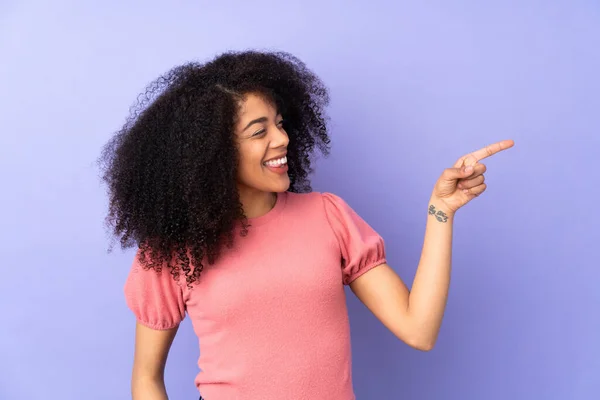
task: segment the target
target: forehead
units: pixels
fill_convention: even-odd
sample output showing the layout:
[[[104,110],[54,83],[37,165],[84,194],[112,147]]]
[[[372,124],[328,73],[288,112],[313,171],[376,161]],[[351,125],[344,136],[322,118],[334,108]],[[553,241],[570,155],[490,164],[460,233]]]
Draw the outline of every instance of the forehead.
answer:
[[[276,113],[276,107],[273,101],[267,98],[266,96],[251,93],[244,96],[244,97],[239,103],[238,121],[241,123],[257,118],[270,116]]]

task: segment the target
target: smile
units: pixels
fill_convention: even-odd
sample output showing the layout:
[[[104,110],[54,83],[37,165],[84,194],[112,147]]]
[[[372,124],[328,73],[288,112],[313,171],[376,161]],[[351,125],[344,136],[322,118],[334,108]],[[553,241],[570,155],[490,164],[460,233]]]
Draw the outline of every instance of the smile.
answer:
[[[265,166],[273,168],[281,168],[287,165],[287,157],[285,156],[283,157],[278,159],[272,160],[267,161],[263,163]]]

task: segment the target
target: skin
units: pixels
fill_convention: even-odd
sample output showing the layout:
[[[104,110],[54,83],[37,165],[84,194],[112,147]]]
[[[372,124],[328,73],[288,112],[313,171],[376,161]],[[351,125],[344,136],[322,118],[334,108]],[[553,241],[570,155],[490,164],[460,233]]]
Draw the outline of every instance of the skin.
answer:
[[[287,173],[280,174],[274,172],[264,164],[267,160],[278,159],[286,155],[289,138],[282,124],[283,118],[271,103],[256,95],[248,95],[245,100],[240,106],[240,112],[236,126],[236,137],[239,150],[238,181],[238,190],[245,214],[250,218],[262,215],[269,211],[274,204],[275,197],[274,193],[286,192],[291,184]]]
[[[351,283],[350,288],[366,307],[396,336],[413,348],[424,351],[430,351],[436,343],[447,301],[451,273],[452,235],[455,213],[459,209],[484,192],[486,188],[483,175],[487,167],[479,161],[514,146],[513,140],[504,140],[463,156],[450,168],[444,170],[434,187],[429,203],[424,241],[420,259],[412,286],[410,291],[391,267],[385,264],[371,270]]]
[[[436,343],[447,301],[451,271],[452,234],[455,214],[459,209],[484,192],[486,188],[484,173],[487,167],[479,161],[514,146],[513,140],[505,140],[460,157],[452,167],[444,170],[433,189],[427,209],[425,235],[420,259],[411,290],[406,285],[389,265],[384,264],[367,272],[350,284],[351,290],[370,311],[398,338],[413,348],[423,351],[430,351]],[[265,161],[285,155],[289,141],[287,134],[283,128],[281,117],[271,103],[256,95],[247,95],[241,104],[235,133],[240,155],[238,182],[238,188],[245,213],[250,218],[266,214],[273,206],[278,192],[286,191],[290,183],[287,173],[275,173],[264,165]],[[136,328],[136,340],[132,384],[133,399],[162,400],[168,399],[164,384],[164,369],[171,344],[176,334],[177,328],[161,331],[153,330],[138,324]]]
[[[179,327],[177,327],[167,330],[153,330],[136,322],[136,328],[134,354],[134,359],[131,382],[132,400],[164,400],[168,399],[164,381],[164,371],[169,350]]]

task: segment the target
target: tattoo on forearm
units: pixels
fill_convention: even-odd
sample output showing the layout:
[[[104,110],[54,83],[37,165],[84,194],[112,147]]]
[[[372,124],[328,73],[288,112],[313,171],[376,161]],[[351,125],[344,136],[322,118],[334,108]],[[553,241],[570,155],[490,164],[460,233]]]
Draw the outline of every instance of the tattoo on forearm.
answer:
[[[434,205],[430,205],[429,210],[429,214],[434,216],[439,222],[446,223],[448,219],[448,217],[444,212],[440,210],[436,211]]]

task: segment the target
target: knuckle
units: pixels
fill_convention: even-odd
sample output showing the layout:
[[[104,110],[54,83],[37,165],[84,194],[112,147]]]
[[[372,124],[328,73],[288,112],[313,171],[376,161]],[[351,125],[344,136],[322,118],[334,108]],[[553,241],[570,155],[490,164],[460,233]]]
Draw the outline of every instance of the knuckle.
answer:
[[[480,196],[486,189],[487,185],[483,184],[482,185],[481,183],[480,188],[475,195],[476,196]]]

